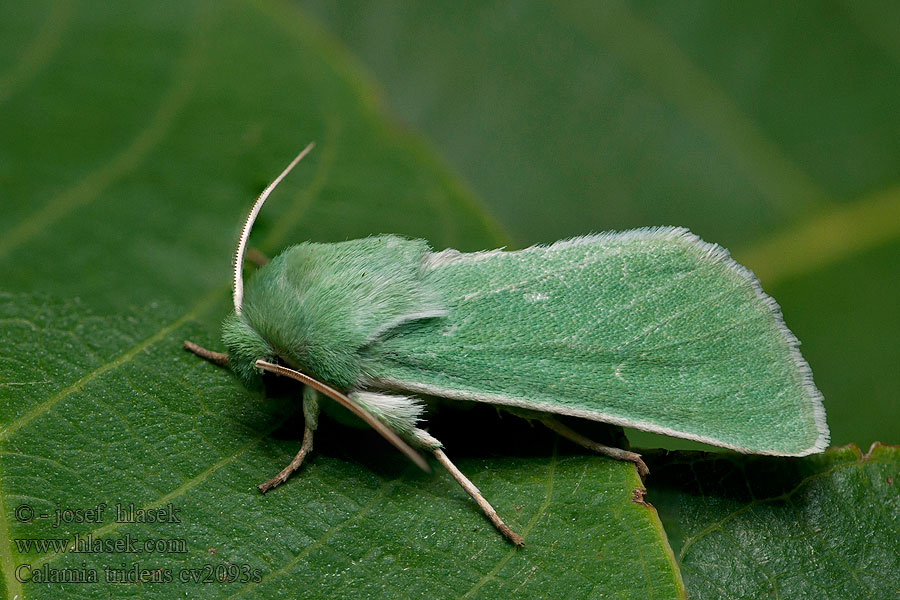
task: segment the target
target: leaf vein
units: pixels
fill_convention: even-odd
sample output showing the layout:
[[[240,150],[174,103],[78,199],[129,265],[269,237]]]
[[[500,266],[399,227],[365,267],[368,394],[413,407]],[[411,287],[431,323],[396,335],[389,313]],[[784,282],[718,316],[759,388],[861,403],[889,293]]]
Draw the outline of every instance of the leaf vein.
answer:
[[[192,34],[190,42],[170,85],[156,111],[147,124],[138,132],[129,145],[110,158],[105,165],[87,175],[68,190],[52,199],[41,208],[9,230],[0,240],[0,258],[4,257],[42,231],[80,207],[94,200],[105,190],[121,178],[138,167],[149,154],[167,135],[175,119],[191,96],[203,55],[206,21],[201,20],[201,26],[185,28]]]
[[[601,4],[607,13],[596,19],[585,19],[583,15],[570,15],[569,21],[616,53],[622,62],[654,87],[662,98],[671,102],[714,142],[729,153],[735,165],[772,205],[776,205],[782,211],[788,210],[797,211],[804,207],[829,201],[828,194],[797,166],[793,163],[780,146],[766,136],[758,124],[741,109],[730,96],[713,78],[696,65],[664,31],[636,14],[623,2]],[[585,29],[587,23],[607,26],[598,32]]]
[[[21,416],[10,423],[0,431],[0,441],[6,440],[12,434],[39,416],[45,413],[62,400],[84,388],[87,384],[109,371],[129,362],[137,355],[186,323],[211,306],[221,293],[221,287],[212,291],[202,298],[191,310],[118,356],[114,359],[101,365],[58,392],[46,400],[38,404]]]
[[[551,503],[554,485],[554,480],[558,459],[557,443],[554,440],[554,445],[550,463],[548,467],[548,472],[545,497],[541,505],[533,516],[522,530],[523,537],[527,537],[528,534],[536,524],[540,518],[544,516]],[[518,549],[512,547],[503,558],[498,561],[496,565],[477,582],[464,594],[460,597],[466,598],[471,596],[496,576],[500,571],[517,553]]]
[[[64,34],[70,23],[73,5],[70,0],[55,2],[50,12],[43,24],[27,46],[20,54],[18,58],[12,61],[13,66],[6,72],[0,76],[0,105],[4,102],[30,80],[34,79],[38,73],[48,65],[60,46]]]
[[[317,540],[305,548],[290,561],[279,569],[262,578],[260,582],[249,584],[227,598],[235,598],[242,596],[268,581],[282,575],[303,558],[321,546],[336,534],[351,524],[361,519],[379,503],[400,478],[396,478],[381,485],[371,500],[352,516],[329,529]]]

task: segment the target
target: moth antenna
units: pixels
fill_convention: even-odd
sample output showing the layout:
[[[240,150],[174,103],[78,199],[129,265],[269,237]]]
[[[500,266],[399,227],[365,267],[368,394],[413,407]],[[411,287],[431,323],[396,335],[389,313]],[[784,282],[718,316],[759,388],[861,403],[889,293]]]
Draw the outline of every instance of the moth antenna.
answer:
[[[359,417],[410,459],[425,472],[431,472],[430,467],[423,457],[405,442],[392,430],[383,423],[354,403],[345,395],[336,389],[299,371],[260,359],[254,364],[259,368],[277,374],[287,376],[303,383],[330,397]]]
[[[233,299],[236,314],[240,315],[243,297],[243,287],[242,268],[248,239],[254,223],[263,205],[273,190],[294,167],[301,160],[312,150],[315,144],[311,143],[303,149],[273,182],[268,185],[258,197],[252,207],[244,223],[233,262]]]

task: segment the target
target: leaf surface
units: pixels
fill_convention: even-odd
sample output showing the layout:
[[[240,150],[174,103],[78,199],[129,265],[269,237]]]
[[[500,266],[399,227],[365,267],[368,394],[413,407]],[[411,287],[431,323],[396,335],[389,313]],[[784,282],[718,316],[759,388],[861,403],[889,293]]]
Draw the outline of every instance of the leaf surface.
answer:
[[[158,305],[120,317],[94,317],[82,303],[6,294],[0,297],[0,319],[4,339],[17,341],[4,347],[3,363],[0,504],[5,520],[0,539],[4,549],[2,567],[8,598],[58,597],[61,588],[91,597],[132,597],[135,584],[113,585],[105,577],[140,577],[141,597],[389,597],[393,598],[526,596],[679,598],[680,580],[654,508],[634,501],[640,483],[632,465],[591,456],[559,454],[549,435],[535,436],[520,422],[525,448],[509,451],[487,444],[473,457],[458,438],[449,447],[461,449],[459,465],[528,543],[521,551],[508,546],[446,473],[421,474],[372,433],[325,421],[318,434],[317,451],[295,478],[264,496],[254,486],[285,465],[300,444],[295,395],[262,397],[242,391],[233,375],[182,352],[177,341],[203,328]],[[127,552],[45,552],[33,544],[64,538],[66,547],[84,550],[97,540],[135,540]],[[116,522],[132,506],[149,512],[161,508],[177,516],[178,522],[146,523]],[[66,568],[94,572],[101,583],[41,584]],[[81,523],[75,515],[105,504],[105,513]],[[214,580],[202,585],[189,578],[210,576]]]
[[[809,598],[834,599],[893,598],[900,592],[900,447],[875,444],[865,456],[854,446],[832,448],[822,455],[790,460],[695,453],[675,453],[651,463],[656,475],[652,483],[653,496],[675,550],[690,597],[701,599]]]

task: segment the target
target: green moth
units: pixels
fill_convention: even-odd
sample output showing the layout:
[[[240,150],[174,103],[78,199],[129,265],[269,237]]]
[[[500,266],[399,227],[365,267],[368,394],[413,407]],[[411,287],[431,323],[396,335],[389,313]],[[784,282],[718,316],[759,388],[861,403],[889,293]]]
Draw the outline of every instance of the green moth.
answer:
[[[648,471],[638,454],[594,443],[556,420],[555,415],[574,416],[702,442],[748,453],[798,457],[825,450],[829,437],[822,400],[793,334],[785,327],[779,309],[749,270],[736,263],[722,247],[704,242],[684,228],[662,227],[590,235],[517,251],[434,252],[425,241],[385,235],[331,244],[304,243],[289,248],[259,269],[243,289],[242,265],[252,224],[271,191],[312,147],[311,143],[258,198],[245,222],[234,259],[234,311],[225,321],[222,335],[228,354],[209,351],[185,341],[186,348],[205,358],[229,366],[246,385],[259,386],[264,371],[289,376],[304,383],[305,432],[299,453],[283,471],[258,487],[263,493],[285,481],[310,452],[323,395],[350,409],[425,470],[429,467],[418,450],[430,451],[473,498],[498,530],[517,546],[524,540],[507,527],[477,489],[447,458],[439,441],[421,428],[422,405],[415,394],[489,403],[538,421],[589,449],[634,463],[642,476]]]

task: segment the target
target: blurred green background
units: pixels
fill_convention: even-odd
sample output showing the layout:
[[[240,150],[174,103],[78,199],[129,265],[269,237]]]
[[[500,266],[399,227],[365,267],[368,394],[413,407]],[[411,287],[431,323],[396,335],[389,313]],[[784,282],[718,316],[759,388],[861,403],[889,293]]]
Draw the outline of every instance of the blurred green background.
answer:
[[[79,297],[95,310],[126,312],[126,307],[159,300],[181,306],[228,281],[228,258],[238,223],[252,196],[311,138],[321,144],[308,169],[327,162],[328,184],[313,182],[315,207],[291,229],[278,229],[284,206],[274,202],[259,229],[269,240],[340,239],[391,230],[470,250],[505,242],[512,248],[595,231],[653,225],[680,225],[724,246],[756,273],[781,306],[823,393],[834,444],[900,440],[900,5],[892,2],[752,3],[554,2],[446,3],[270,1],[136,5],[41,0],[0,7],[0,288]],[[470,204],[468,210],[442,208],[425,185],[409,185],[409,199],[384,180],[402,172],[413,183],[423,163]],[[329,77],[348,79],[364,99],[375,85],[379,95],[359,103],[347,99]],[[414,160],[400,159],[375,147],[384,140],[413,150]],[[369,118],[383,112],[400,127],[369,134]],[[684,446],[680,442],[638,434],[635,445]],[[456,218],[451,231],[442,219],[448,209]],[[310,182],[285,183],[288,193]],[[186,199],[203,206],[185,212]],[[206,316],[213,334],[217,317]]]

